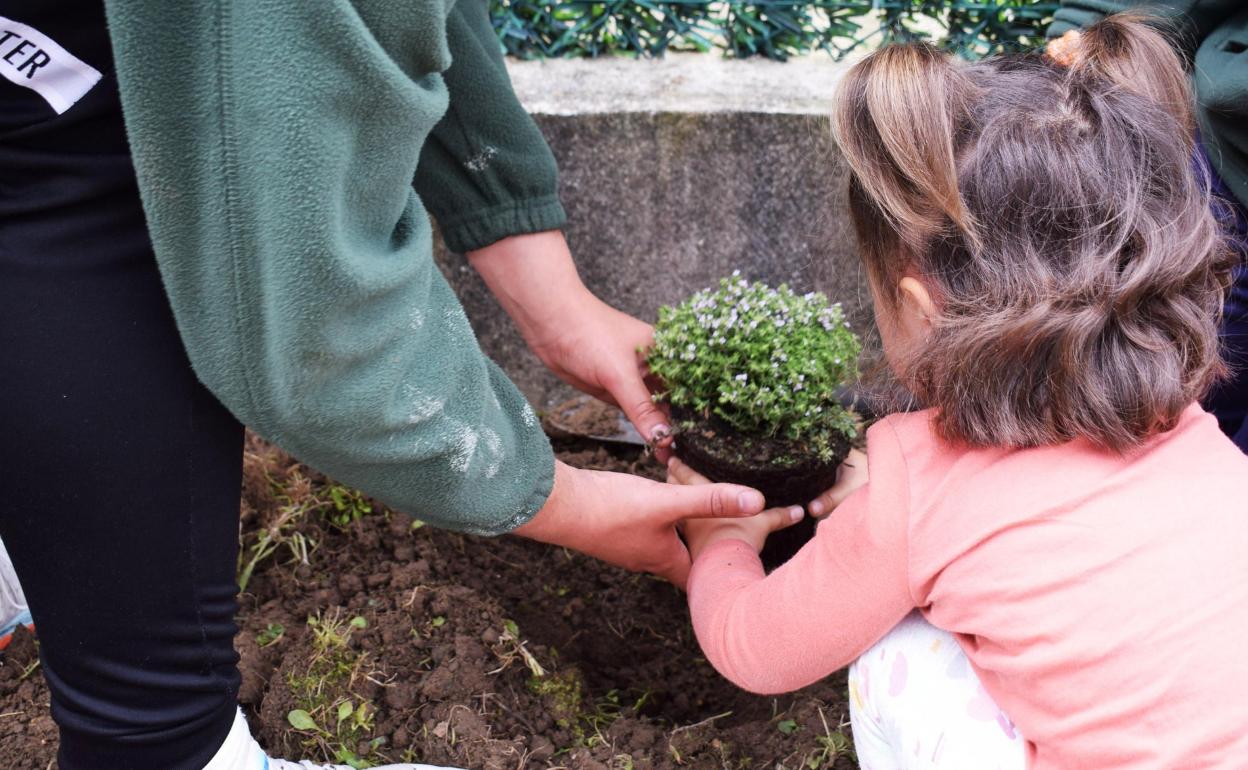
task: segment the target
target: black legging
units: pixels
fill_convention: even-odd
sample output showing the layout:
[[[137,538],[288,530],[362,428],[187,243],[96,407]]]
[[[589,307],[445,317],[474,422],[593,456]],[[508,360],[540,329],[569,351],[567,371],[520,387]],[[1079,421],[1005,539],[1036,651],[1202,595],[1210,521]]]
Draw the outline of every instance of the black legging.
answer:
[[[149,243],[110,68],[103,17],[30,20],[42,4],[22,2],[23,21],[49,35],[104,72],[104,80],[65,115],[48,118],[38,95],[0,81],[0,186],[0,468],[4,475],[0,531],[25,589],[39,633],[43,673],[51,690],[53,715],[61,730],[61,770],[202,770],[231,727],[239,679],[233,647],[242,426],[196,381],[180,341]]]

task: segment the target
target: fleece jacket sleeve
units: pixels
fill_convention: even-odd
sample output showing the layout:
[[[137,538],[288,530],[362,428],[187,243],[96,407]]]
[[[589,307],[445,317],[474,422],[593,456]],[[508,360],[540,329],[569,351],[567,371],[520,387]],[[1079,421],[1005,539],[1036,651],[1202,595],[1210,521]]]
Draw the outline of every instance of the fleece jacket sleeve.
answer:
[[[482,534],[505,533],[529,519],[544,504],[553,484],[553,454],[531,409],[501,371],[483,356],[458,302],[432,261],[431,223],[413,184],[422,144],[445,111],[448,95],[440,72],[450,63],[444,3],[378,0],[330,3],[174,0],[107,0],[106,5],[126,124],[153,245],[178,325],[197,375],[244,423],[313,466],[431,524]]]
[[[437,221],[449,248],[460,253],[483,247],[510,235],[559,229],[567,219],[558,197],[556,162],[538,127],[517,101],[489,18],[486,0],[458,0],[447,22],[447,36],[452,62],[444,77],[450,96],[448,110],[424,146],[415,184]]]

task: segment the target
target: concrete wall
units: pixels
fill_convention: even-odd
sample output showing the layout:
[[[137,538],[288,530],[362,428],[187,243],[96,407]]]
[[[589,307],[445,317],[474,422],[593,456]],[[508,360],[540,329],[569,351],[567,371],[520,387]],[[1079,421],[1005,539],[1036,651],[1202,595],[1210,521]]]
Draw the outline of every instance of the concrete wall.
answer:
[[[852,235],[844,208],[845,169],[829,136],[826,118],[828,99],[843,68],[822,57],[788,63],[726,61],[716,56],[678,55],[659,61],[631,60],[512,63],[511,70],[518,94],[537,120],[560,162],[562,196],[570,217],[566,235],[588,287],[617,307],[652,322],[660,305],[673,303],[739,269],[750,278],[822,291],[844,304],[858,329],[870,328],[869,297],[854,253]],[[558,402],[569,393],[524,349],[513,326],[462,257],[440,251],[439,261],[463,300],[485,350],[508,371],[536,406]]]

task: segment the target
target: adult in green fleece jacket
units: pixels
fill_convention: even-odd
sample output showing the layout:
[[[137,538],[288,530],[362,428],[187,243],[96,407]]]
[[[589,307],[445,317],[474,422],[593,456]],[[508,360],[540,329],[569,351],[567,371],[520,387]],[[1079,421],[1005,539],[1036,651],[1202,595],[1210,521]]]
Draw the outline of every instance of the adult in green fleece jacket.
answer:
[[[607,307],[582,286],[565,244],[552,155],[512,94],[483,0],[0,0],[0,394],[0,462],[12,484],[0,524],[42,639],[41,654],[61,735],[60,768],[251,769],[288,767],[263,755],[237,715],[234,580],[242,422],[331,476],[435,525],[481,534],[513,532],[683,582],[689,559],[673,525],[685,517],[757,513],[762,496],[739,486],[675,487],[624,475],[573,470],[557,463],[532,411],[500,370],[483,356],[459,304],[433,262],[430,213],[453,248],[467,255],[540,358],[561,377],[591,393],[617,402],[650,438],[664,429],[643,382],[636,349],[650,340],[649,326]]]
[[[1248,214],[1244,213],[1248,203],[1248,4],[1240,0],[1064,0],[1049,29],[1050,52],[1061,57],[1078,56],[1079,30],[1117,12],[1138,11],[1157,17],[1167,28],[1173,41],[1192,66],[1192,83],[1196,98],[1201,149],[1211,171],[1211,184],[1226,204],[1223,213],[1231,243],[1242,258],[1224,306],[1221,333],[1224,354],[1232,374],[1205,399],[1205,406],[1217,417],[1220,427],[1248,454]]]

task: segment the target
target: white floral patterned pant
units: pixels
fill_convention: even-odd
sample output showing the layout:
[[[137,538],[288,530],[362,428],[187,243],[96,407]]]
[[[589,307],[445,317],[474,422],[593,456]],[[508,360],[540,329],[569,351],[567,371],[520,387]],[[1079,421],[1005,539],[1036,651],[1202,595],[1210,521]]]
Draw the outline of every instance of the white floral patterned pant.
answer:
[[[861,770],[1025,770],[1025,743],[1018,731],[985,690],[953,636],[929,624],[916,610],[852,664],[849,671],[850,707],[854,741]]]

